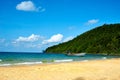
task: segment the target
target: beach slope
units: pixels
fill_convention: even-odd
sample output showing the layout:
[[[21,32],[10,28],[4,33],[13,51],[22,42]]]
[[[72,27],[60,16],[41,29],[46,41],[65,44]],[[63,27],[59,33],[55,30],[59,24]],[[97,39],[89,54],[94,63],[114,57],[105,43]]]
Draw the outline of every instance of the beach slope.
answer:
[[[120,59],[111,59],[107,60],[96,60],[92,61],[78,62],[61,63],[49,64],[32,65],[20,66],[14,66],[4,67],[0,67],[0,80],[120,80]]]

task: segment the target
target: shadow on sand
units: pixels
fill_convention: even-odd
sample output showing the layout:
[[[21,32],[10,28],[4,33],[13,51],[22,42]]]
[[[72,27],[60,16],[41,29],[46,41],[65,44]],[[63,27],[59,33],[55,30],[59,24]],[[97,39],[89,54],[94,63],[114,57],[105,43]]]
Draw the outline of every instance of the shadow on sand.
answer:
[[[76,80],[86,80],[82,77],[77,77],[79,78],[73,79]]]

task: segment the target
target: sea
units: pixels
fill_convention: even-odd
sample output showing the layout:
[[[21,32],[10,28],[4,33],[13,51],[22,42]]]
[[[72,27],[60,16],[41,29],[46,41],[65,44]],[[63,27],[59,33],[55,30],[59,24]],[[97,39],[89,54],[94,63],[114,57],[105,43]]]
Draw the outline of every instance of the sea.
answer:
[[[29,52],[31,53],[27,52],[0,52],[0,66],[8,66],[23,65],[30,65],[37,64],[41,64],[48,63],[46,64],[57,63],[67,62],[78,61],[82,61],[80,62],[85,61],[94,60],[109,59],[116,58],[120,58],[120,56],[110,56],[94,54],[87,54],[83,57],[77,56],[69,56],[64,54],[56,53],[48,53],[50,54],[46,53],[41,53]]]

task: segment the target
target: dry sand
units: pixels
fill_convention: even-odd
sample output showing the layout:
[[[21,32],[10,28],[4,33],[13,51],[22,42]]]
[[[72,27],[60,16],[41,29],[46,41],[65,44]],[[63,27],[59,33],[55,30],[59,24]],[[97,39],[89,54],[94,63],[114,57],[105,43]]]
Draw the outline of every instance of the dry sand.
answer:
[[[0,80],[120,80],[120,59],[111,59],[109,60],[98,60],[94,61],[80,62],[61,63],[53,64],[43,64],[37,65],[21,66],[14,66],[4,67],[0,67]]]

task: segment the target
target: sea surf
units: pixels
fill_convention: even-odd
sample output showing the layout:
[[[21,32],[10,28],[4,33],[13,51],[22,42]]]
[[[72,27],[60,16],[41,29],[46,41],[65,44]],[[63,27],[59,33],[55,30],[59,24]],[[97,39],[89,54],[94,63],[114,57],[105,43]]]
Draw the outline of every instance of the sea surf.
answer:
[[[68,56],[64,54],[54,53],[49,53],[51,54],[45,53],[36,53],[32,52],[28,53],[29,52],[25,53],[27,52],[0,52],[0,66],[5,66],[20,65],[31,65],[36,64],[51,63],[56,63],[65,62],[80,61],[87,61],[92,60],[107,59],[116,58],[120,58],[120,56],[109,56],[103,55],[91,54],[87,54],[83,57],[77,56]]]

